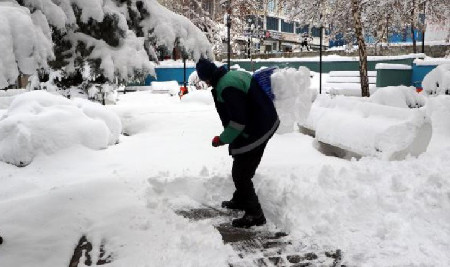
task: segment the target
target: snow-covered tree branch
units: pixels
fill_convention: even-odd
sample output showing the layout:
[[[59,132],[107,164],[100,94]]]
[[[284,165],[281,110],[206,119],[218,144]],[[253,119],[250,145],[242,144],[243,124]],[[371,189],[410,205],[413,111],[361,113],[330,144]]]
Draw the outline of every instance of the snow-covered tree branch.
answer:
[[[16,59],[32,55],[35,60],[26,65],[27,69],[22,66],[17,67],[10,63],[2,66],[10,72],[12,68],[28,74],[40,67],[47,68],[47,63],[47,59],[55,59],[48,63],[53,69],[62,69],[67,76],[76,75],[87,63],[95,74],[102,76],[107,80],[112,81],[116,78],[124,81],[134,77],[138,73],[152,73],[155,51],[159,46],[171,50],[178,45],[195,59],[203,55],[212,57],[210,44],[204,34],[185,17],[175,14],[159,4],[157,0],[11,0],[0,5],[0,13],[22,12],[20,16],[9,15],[1,16],[5,23],[0,23],[1,30],[11,32],[11,26],[7,28],[1,25],[15,25],[12,32],[4,43],[10,43],[23,35],[29,38],[25,44],[31,47],[25,48],[20,47],[14,51],[15,59],[9,59],[8,62],[22,62]],[[11,72],[0,86],[1,87],[14,82],[16,73]],[[54,43],[53,52],[50,46]],[[28,9],[26,14],[24,7]]]

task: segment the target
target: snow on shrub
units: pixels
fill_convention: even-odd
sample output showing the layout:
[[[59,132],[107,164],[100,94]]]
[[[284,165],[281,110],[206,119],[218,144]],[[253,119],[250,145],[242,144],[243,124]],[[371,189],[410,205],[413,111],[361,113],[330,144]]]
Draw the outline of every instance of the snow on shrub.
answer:
[[[422,83],[424,91],[429,95],[444,95],[442,94],[450,95],[450,64],[444,64],[438,66],[430,72],[425,76]]]
[[[411,109],[371,103],[369,99],[354,98],[339,96],[332,98],[327,95],[320,95],[313,104],[310,115],[304,126],[315,131],[316,140],[365,156],[371,156],[388,160],[398,160],[403,159],[408,155],[416,156],[426,151],[432,135],[431,121],[424,107]]]
[[[9,2],[0,2],[0,88],[3,88],[15,82],[20,73],[29,74],[33,74],[38,67],[47,67],[47,58],[54,58],[49,25],[46,21],[43,15],[40,11],[36,12],[31,15],[28,9]]]
[[[391,86],[387,87],[379,88],[374,94],[370,96],[369,100],[370,102],[385,105],[402,108],[419,108],[424,106],[426,101],[424,96],[417,93],[415,87],[397,86]]]
[[[311,100],[312,94],[310,90],[310,70],[304,67],[299,67],[299,69],[289,68],[276,70],[271,77],[271,84],[273,92],[275,95],[275,104],[281,123],[277,133],[285,133],[293,131],[296,123],[304,123],[309,113],[311,106]]]
[[[19,166],[28,165],[38,153],[51,154],[59,150],[75,145],[81,145],[93,149],[103,149],[118,142],[119,136],[122,130],[121,122],[117,115],[109,111],[102,105],[83,99],[70,100],[58,95],[54,95],[44,91],[34,91],[17,96],[10,105],[7,111],[0,119],[0,160],[9,163]]]

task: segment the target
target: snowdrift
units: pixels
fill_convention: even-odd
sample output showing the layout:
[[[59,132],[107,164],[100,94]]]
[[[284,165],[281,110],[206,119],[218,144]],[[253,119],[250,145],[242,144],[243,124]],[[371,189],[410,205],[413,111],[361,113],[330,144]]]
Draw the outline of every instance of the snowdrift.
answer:
[[[17,96],[0,119],[0,160],[18,166],[27,166],[35,156],[42,153],[49,154],[74,145],[81,145],[93,149],[103,149],[118,142],[119,136],[122,130],[121,122],[118,116],[99,104],[82,99],[69,100],[59,95],[54,95],[44,91],[34,91]]]
[[[275,99],[274,103],[281,122],[277,133],[284,133],[293,132],[296,122],[301,124],[305,122],[311,108],[312,91],[310,89],[310,72],[308,68],[303,67],[299,67],[299,69],[289,68],[275,70],[271,77],[271,85],[273,92],[275,95]]]
[[[431,121],[424,108],[405,108],[420,106],[424,101],[420,96],[416,98],[402,94],[401,91],[407,92],[407,90],[400,90],[394,94],[403,95],[404,107],[400,107],[399,101],[385,105],[378,103],[384,101],[393,95],[392,91],[399,88],[394,87],[386,90],[380,90],[369,99],[354,98],[339,96],[332,98],[327,95],[320,95],[313,104],[309,117],[303,126],[315,132],[315,136],[318,141],[338,147],[363,156],[373,156],[381,159],[392,160],[402,160],[408,155],[416,156],[426,151],[432,135]]]
[[[428,95],[450,95],[450,64],[444,64],[438,66],[425,76],[423,82],[422,82],[424,90]]]

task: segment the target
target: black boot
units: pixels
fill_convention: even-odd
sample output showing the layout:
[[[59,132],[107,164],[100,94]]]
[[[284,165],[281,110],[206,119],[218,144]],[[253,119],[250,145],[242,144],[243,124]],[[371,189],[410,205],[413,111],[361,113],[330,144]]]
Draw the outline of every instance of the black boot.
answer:
[[[222,208],[225,208],[235,210],[244,210],[244,206],[240,203],[236,201],[232,200],[228,201],[223,201],[222,204]]]
[[[3,242],[3,239],[0,235],[0,246]]]
[[[243,217],[238,219],[234,219],[232,222],[232,226],[234,227],[245,228],[249,228],[253,226],[260,226],[265,224],[266,223],[266,219],[261,209],[260,211],[256,213],[252,213],[246,212],[244,216]]]

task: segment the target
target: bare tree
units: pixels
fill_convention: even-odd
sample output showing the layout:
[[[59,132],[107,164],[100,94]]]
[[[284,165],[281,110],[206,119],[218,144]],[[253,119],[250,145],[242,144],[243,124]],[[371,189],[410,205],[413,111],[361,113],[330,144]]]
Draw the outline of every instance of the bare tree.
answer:
[[[362,95],[364,97],[370,97],[367,69],[367,57],[366,46],[364,38],[361,17],[361,0],[352,0],[352,14],[354,22],[354,27],[357,39],[358,45],[359,56],[360,66],[360,79]]]

